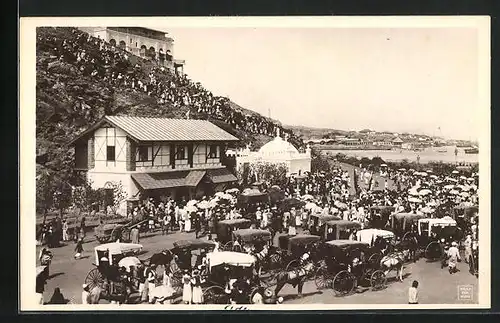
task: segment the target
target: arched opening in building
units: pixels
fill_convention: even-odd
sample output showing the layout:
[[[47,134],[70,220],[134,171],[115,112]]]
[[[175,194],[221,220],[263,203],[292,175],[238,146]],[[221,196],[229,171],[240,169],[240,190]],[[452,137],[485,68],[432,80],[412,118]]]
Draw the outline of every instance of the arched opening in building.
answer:
[[[147,48],[145,45],[142,45],[140,49],[140,57],[144,57],[146,56]]]
[[[124,51],[126,48],[126,43],[123,39],[121,42],[120,40],[119,47],[122,48]]]
[[[154,60],[156,57],[156,49],[152,46],[151,46],[148,51],[148,57],[149,57]]]
[[[114,39],[110,39],[109,42],[112,46],[116,46],[116,40]]]
[[[173,57],[170,50],[167,50],[166,53],[166,58],[168,61],[172,61]]]
[[[161,49],[160,47],[158,55],[159,61],[163,64],[165,60],[165,54],[162,47]]]

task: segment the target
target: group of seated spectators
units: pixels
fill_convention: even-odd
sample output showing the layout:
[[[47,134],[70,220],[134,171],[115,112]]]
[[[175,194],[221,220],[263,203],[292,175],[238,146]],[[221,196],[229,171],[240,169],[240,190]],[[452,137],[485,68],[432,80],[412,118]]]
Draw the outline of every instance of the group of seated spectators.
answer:
[[[119,88],[144,93],[154,98],[159,105],[169,105],[175,108],[187,108],[189,118],[198,119],[213,119],[222,121],[230,125],[235,129],[258,135],[275,136],[277,128],[282,133],[287,135],[290,141],[296,143],[301,143],[300,139],[294,135],[293,131],[284,129],[277,123],[258,114],[248,114],[233,106],[228,98],[213,95],[198,82],[193,82],[183,73],[175,73],[159,64],[158,60],[135,57],[133,61],[138,63],[133,64],[131,59],[133,55],[116,46],[110,44],[75,28],[69,28],[70,31],[59,37],[57,33],[39,34],[38,39],[37,49],[48,52],[54,60],[58,60],[75,66],[84,77],[89,77],[108,83],[110,88]],[[83,115],[87,116],[91,113],[88,105],[79,103]]]

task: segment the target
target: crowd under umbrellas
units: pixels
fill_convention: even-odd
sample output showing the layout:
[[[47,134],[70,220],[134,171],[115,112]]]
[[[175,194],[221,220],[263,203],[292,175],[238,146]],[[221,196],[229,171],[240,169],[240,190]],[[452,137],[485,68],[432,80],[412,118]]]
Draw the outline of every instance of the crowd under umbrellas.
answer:
[[[126,286],[137,291],[140,295],[135,302],[162,304],[170,304],[181,295],[182,303],[195,304],[208,302],[203,296],[208,294],[206,284],[211,272],[209,259],[214,252],[237,252],[255,255],[269,251],[264,243],[257,248],[234,248],[246,242],[237,239],[228,244],[219,235],[218,228],[222,222],[247,223],[249,229],[260,230],[269,232],[271,244],[276,234],[290,236],[320,232],[322,223],[313,219],[336,219],[358,224],[335,236],[336,239],[356,241],[366,240],[373,244],[362,231],[367,229],[389,239],[395,245],[405,237],[395,232],[394,219],[412,217],[425,220],[429,223],[445,223],[453,216],[450,223],[458,223],[464,234],[462,238],[443,242],[442,247],[446,252],[453,251],[451,256],[445,256],[445,267],[450,267],[450,275],[457,265],[455,249],[459,245],[464,248],[466,263],[477,247],[479,225],[476,207],[473,215],[455,214],[457,210],[478,206],[478,175],[473,173],[466,177],[457,171],[447,174],[437,174],[409,169],[391,170],[386,179],[393,178],[395,190],[386,188],[375,190],[371,178],[363,185],[362,180],[367,178],[362,169],[352,182],[348,172],[339,167],[335,167],[328,173],[322,172],[287,178],[286,184],[277,187],[271,182],[260,183],[248,188],[236,187],[194,200],[157,200],[147,198],[127,216],[141,220],[146,230],[161,230],[163,235],[171,231],[194,232],[196,238],[210,243],[208,247],[198,254],[195,263],[191,266],[191,250],[175,255],[176,259],[184,258],[183,263],[190,263],[180,272],[171,270],[172,252],[161,253],[156,257],[165,258],[161,261],[139,260],[135,255],[130,255],[113,267],[110,255],[98,255],[96,261],[105,263],[108,268],[115,268],[114,274],[106,268],[106,280],[111,286],[115,280],[127,281]],[[225,276],[223,284],[228,302],[259,302],[269,304],[280,303],[280,298],[267,286],[258,292],[251,292],[249,285],[255,284],[251,273],[242,274],[244,270],[230,278]],[[123,297],[113,297],[113,293],[104,292],[102,287],[90,286],[85,282],[82,303],[98,303],[101,298],[120,303],[126,302]],[[50,251],[46,250],[40,257],[41,264],[47,268],[51,265],[46,255]],[[132,237],[132,244],[141,246],[138,233]],[[305,250],[301,263],[307,263],[311,253]],[[412,225],[408,232],[416,234],[419,229]],[[392,212],[372,212],[387,207]],[[356,186],[354,195],[351,186]]]

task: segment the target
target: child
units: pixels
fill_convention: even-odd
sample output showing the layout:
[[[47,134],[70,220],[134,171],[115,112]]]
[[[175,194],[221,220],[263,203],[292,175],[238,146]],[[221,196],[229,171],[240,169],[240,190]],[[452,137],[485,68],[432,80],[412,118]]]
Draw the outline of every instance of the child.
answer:
[[[76,254],[74,256],[75,259],[80,259],[84,250],[83,249],[83,240],[81,237],[77,242],[77,244],[75,248]]]
[[[418,281],[414,280],[411,287],[410,286],[408,294],[409,296],[409,304],[418,304],[418,285],[419,285]]]
[[[186,304],[191,304],[192,299],[192,295],[191,278],[186,269],[183,276],[183,292],[182,301]]]

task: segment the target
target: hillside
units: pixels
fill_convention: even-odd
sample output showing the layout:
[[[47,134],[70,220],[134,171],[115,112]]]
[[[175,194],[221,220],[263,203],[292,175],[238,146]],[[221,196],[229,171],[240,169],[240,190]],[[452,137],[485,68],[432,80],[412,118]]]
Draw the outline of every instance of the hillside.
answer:
[[[241,139],[240,146],[251,144],[255,149],[270,140],[278,128],[289,135],[289,140],[297,147],[303,146],[301,139],[290,130],[284,128],[278,123],[255,112],[245,109],[223,97],[214,95],[200,84],[181,75],[174,74],[153,62],[133,55],[74,28],[61,27],[55,28],[37,28],[36,88],[37,188],[41,188],[43,175],[51,179],[44,182],[51,189],[45,189],[47,194],[68,183],[76,183],[79,177],[73,171],[73,151],[66,143],[105,115],[122,115],[178,118],[207,119]]]
[[[301,137],[305,140],[312,139],[318,139],[322,138],[327,135],[345,135],[349,133],[349,131],[327,128],[318,128],[302,126],[295,126],[286,125],[287,128],[292,130],[295,134]]]

